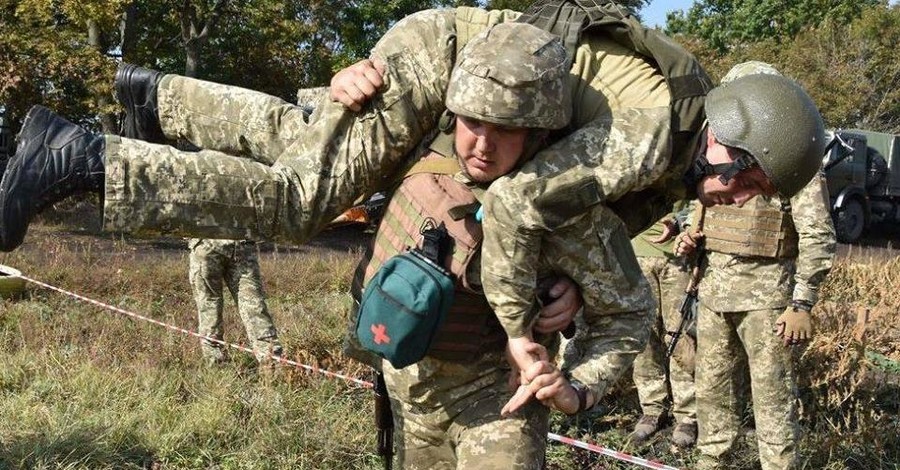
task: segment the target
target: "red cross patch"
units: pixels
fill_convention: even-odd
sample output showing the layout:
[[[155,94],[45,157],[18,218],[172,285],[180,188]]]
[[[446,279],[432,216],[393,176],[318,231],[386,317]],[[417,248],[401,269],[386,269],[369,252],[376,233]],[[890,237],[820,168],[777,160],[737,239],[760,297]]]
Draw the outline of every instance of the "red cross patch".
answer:
[[[375,335],[373,341],[377,344],[386,344],[390,343],[391,339],[387,334],[386,330],[386,326],[383,324],[373,324],[370,328],[371,332]]]

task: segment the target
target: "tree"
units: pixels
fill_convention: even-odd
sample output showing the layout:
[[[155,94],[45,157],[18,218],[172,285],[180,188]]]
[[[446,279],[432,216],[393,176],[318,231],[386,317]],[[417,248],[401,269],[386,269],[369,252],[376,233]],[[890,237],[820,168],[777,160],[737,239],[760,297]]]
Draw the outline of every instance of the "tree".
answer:
[[[111,85],[105,79],[112,70],[106,56],[112,46],[111,39],[116,36],[107,33],[116,29],[118,9],[123,2],[118,0],[62,0],[54,2],[35,0],[9,0],[0,4],[0,78],[0,101],[7,105],[9,115],[14,122],[21,118],[32,103],[43,103],[71,116],[80,123],[112,130],[116,122],[108,113],[114,109],[107,97],[111,96]]]
[[[669,34],[682,34],[699,38],[716,50],[724,52],[739,46],[770,39],[780,43],[792,38],[805,28],[817,26],[827,19],[847,23],[858,17],[867,6],[886,5],[885,0],[697,0],[687,12],[681,11],[668,13],[665,31]]]

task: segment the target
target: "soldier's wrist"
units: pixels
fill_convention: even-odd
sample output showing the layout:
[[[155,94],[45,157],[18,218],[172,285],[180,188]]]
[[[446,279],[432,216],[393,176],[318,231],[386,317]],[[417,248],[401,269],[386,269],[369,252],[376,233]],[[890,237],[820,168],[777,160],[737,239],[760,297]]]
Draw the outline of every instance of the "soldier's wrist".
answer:
[[[796,311],[803,311],[807,313],[811,311],[813,306],[812,302],[805,300],[800,299],[796,299],[791,302],[792,308]]]
[[[588,387],[582,383],[576,380],[570,380],[570,385],[575,392],[578,399],[578,407],[574,414],[580,413],[593,407],[593,395]]]

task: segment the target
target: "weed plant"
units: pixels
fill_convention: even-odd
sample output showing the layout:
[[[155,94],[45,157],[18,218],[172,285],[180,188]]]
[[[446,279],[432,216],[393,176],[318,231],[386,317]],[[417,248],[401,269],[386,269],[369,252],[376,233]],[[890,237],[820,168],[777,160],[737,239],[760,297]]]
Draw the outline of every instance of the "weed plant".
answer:
[[[225,365],[209,366],[201,359],[199,340],[29,284],[24,297],[0,303],[0,468],[75,469],[382,469],[375,454],[371,390],[290,367],[259,366],[249,354],[234,351]],[[823,300],[815,312],[817,333],[812,343],[798,354],[804,469],[896,469],[900,464],[900,338],[897,313],[900,306],[900,258],[840,258],[822,291]],[[0,256],[0,261],[38,280],[180,327],[194,328],[196,312],[187,278],[187,249],[181,240],[146,242],[111,236],[63,233],[46,223],[35,227],[22,250]],[[289,359],[370,380],[369,370],[341,356],[349,299],[347,292],[359,251],[265,245],[261,254],[261,266],[270,308]],[[552,431],[683,468],[691,468],[697,455],[669,446],[667,430],[640,448],[626,439],[640,412],[633,385],[626,379],[592,412],[572,419],[554,414]],[[602,456],[552,442],[548,451],[548,469],[634,468]],[[757,468],[750,419],[747,434],[733,468]],[[225,328],[227,341],[246,342],[232,302],[226,301]]]

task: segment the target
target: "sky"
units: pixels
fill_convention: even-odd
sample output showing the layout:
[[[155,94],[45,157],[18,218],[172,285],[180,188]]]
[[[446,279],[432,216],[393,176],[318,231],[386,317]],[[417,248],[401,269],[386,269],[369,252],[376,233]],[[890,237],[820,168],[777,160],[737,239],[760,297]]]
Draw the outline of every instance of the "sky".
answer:
[[[641,9],[640,13],[644,24],[652,27],[655,26],[663,27],[665,24],[667,12],[675,10],[687,10],[695,2],[692,0],[652,0],[650,4]]]

